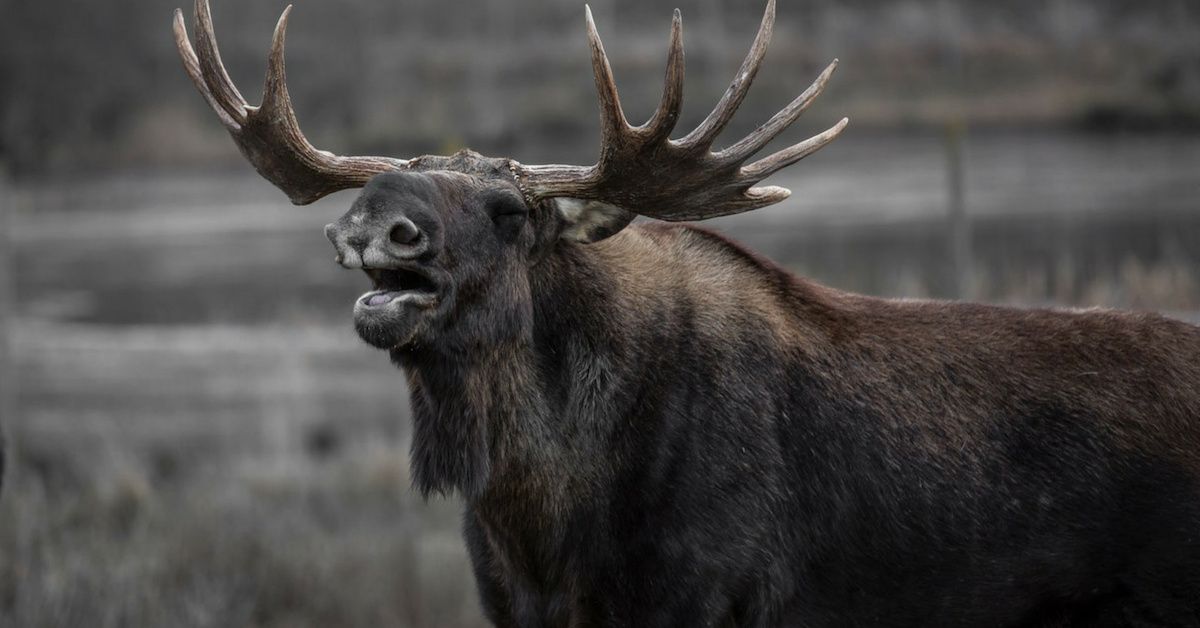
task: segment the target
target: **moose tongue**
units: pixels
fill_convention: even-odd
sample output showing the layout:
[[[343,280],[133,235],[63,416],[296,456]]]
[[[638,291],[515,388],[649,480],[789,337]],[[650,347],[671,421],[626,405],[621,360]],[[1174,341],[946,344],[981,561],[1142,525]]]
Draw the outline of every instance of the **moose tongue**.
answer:
[[[387,303],[393,300],[399,293],[394,292],[386,292],[373,295],[368,299],[368,305],[375,306]]]

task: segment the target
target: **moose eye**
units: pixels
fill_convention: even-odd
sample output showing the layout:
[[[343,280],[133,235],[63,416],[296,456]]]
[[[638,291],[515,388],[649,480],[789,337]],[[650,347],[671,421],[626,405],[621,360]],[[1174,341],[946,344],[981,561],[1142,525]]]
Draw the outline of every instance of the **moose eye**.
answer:
[[[521,225],[529,211],[523,199],[513,192],[505,190],[488,191],[481,199],[483,207],[496,225],[504,227],[515,227]]]
[[[496,191],[490,193],[485,196],[484,201],[490,214],[494,217],[506,215],[519,214],[523,215],[527,212],[527,208],[523,200],[513,193],[508,191]]]

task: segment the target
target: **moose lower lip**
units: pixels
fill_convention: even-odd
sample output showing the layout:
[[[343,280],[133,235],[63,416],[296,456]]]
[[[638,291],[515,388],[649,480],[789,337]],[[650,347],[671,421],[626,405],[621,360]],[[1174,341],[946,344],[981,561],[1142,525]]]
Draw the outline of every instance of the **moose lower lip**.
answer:
[[[408,291],[386,290],[376,290],[365,294],[359,298],[359,304],[368,307],[382,307],[401,300],[411,300],[411,297],[416,297],[415,293]]]
[[[430,305],[434,300],[434,294],[413,290],[375,290],[362,295],[357,302],[358,306],[372,308],[387,306],[401,301],[418,305]]]
[[[383,305],[390,302],[402,294],[398,292],[383,292],[381,293],[374,293],[367,296],[365,300],[366,305],[373,306]]]

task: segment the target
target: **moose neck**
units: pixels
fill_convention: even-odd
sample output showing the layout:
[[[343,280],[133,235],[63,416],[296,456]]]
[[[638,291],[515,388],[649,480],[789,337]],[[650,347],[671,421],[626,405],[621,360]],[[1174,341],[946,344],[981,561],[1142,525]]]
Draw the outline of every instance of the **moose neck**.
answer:
[[[432,347],[392,354],[394,361],[404,369],[409,383],[414,419],[412,458],[414,482],[422,492],[448,494],[457,489],[467,500],[477,500],[487,493],[512,495],[513,491],[538,500],[555,500],[565,492],[572,473],[584,473],[597,462],[578,459],[581,438],[595,438],[611,415],[613,405],[605,402],[613,386],[613,357],[622,350],[618,326],[623,315],[613,306],[607,259],[584,246],[565,245],[531,268],[528,279],[532,303],[521,311],[503,314],[511,322],[507,334],[493,342]]]
[[[588,484],[614,471],[615,461],[594,453],[613,451],[615,437],[629,420],[652,421],[655,409],[675,402],[698,377],[709,385],[727,380],[720,367],[695,357],[746,350],[753,355],[817,356],[823,340],[850,330],[842,312],[850,297],[795,278],[782,269],[714,233],[697,228],[639,224],[596,244],[561,243],[529,269],[522,292],[530,296],[519,308],[478,307],[491,318],[509,321],[492,329],[509,329],[496,342],[432,349],[398,360],[409,376],[414,412],[413,468],[416,485],[426,493],[459,491],[470,500],[488,493],[552,501],[531,507],[563,508],[570,495],[587,495]],[[685,373],[692,380],[676,382],[666,373]],[[743,330],[736,340],[729,337],[729,329]],[[740,385],[761,385],[751,378]]]

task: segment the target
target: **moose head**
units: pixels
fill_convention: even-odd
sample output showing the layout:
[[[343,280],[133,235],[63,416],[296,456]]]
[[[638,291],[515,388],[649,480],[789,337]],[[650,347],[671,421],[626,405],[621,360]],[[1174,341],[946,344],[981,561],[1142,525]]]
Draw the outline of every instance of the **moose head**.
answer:
[[[799,117],[824,88],[838,62],[831,63],[807,90],[750,135],[720,151],[712,145],[743,101],[763,59],[774,26],[775,2],[770,0],[750,52],[717,105],[695,130],[671,140],[681,110],[684,67],[681,15],[677,9],[672,22],[664,92],[656,111],[643,126],[631,126],[623,113],[609,63],[589,8],[586,12],[587,34],[600,107],[602,136],[599,162],[591,166],[523,164],[511,158],[487,158],[471,151],[409,159],[336,155],[313,148],[300,131],[285,82],[284,41],[291,5],[282,14],[274,32],[263,98],[259,107],[249,105],[229,79],[219,56],[207,0],[196,0],[196,48],[189,42],[181,11],[175,11],[174,36],[188,74],[252,165],[297,204],[307,204],[339,189],[365,188],[348,212],[325,229],[342,266],[365,270],[376,288],[355,301],[355,323],[362,338],[379,348],[398,349],[415,343],[444,342],[457,335],[496,337],[519,332],[512,328],[530,301],[524,270],[561,247],[598,242],[619,232],[638,215],[670,221],[698,220],[742,212],[777,203],[790,195],[787,189],[756,184],[835,140],[848,123],[845,118],[823,133],[755,161],[750,159]]]

